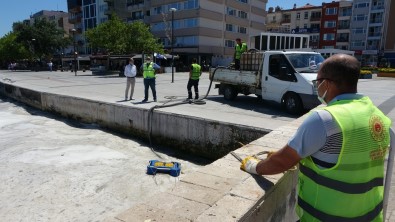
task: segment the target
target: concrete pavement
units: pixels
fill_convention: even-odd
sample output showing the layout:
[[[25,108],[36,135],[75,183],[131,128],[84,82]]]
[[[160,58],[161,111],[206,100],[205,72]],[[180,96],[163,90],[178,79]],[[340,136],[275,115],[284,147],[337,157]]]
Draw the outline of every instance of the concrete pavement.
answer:
[[[279,219],[283,218],[294,218],[292,211],[294,200],[294,186],[296,182],[296,174],[292,172],[271,177],[254,177],[239,170],[237,160],[232,156],[228,155],[180,180],[179,189],[158,195],[157,199],[146,203],[145,205],[130,209],[109,220],[135,221],[136,217],[142,220],[153,219],[161,220],[166,219],[182,221],[234,221],[241,220],[252,221],[257,218],[265,218],[269,220],[275,216]],[[171,83],[171,74],[158,74],[157,81],[158,102],[140,103],[143,97],[143,89],[142,78],[136,80],[135,101],[123,101],[125,84],[125,79],[114,76],[93,76],[88,72],[78,72],[78,77],[70,72],[16,72],[0,71],[2,82],[16,86],[31,89],[39,92],[73,97],[77,100],[81,98],[88,100],[111,104],[120,104],[127,107],[142,109],[149,109],[156,105],[169,102],[168,95],[177,100],[182,100],[186,98],[186,84],[188,77],[187,73],[175,73],[175,83]],[[183,116],[203,119],[207,122],[223,122],[230,125],[253,127],[262,130],[272,131],[265,136],[235,151],[242,156],[253,154],[265,150],[274,150],[282,147],[297,128],[301,120],[292,121],[297,117],[284,113],[277,104],[259,101],[254,97],[239,96],[237,101],[231,102],[225,102],[221,96],[217,96],[217,90],[211,89],[205,105],[187,104],[163,108],[165,112]],[[386,109],[386,113],[394,121],[394,93],[392,89],[393,80],[374,79],[360,81],[359,89],[371,96],[376,105],[381,106]],[[206,94],[209,84],[208,75],[204,74],[199,87],[202,95]],[[392,207],[388,219],[393,219],[394,210]],[[394,200],[392,191],[391,196],[391,204]],[[168,204],[159,204],[164,202]]]

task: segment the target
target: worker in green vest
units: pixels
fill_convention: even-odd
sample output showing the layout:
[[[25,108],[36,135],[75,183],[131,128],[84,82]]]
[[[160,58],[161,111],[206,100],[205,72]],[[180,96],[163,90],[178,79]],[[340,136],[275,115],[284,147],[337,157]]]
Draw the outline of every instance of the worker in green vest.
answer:
[[[153,95],[153,101],[156,102],[157,102],[156,88],[156,79],[155,70],[160,69],[160,66],[155,63],[151,61],[151,57],[148,56],[145,61],[140,68],[142,71],[143,69],[144,85],[144,100],[141,101],[144,103],[148,101],[148,90],[150,87]]]
[[[372,102],[368,97],[357,93],[357,85],[360,69],[359,61],[351,55],[337,54],[327,59],[320,65],[316,80],[312,80],[317,90],[318,99],[328,106],[320,106],[310,112],[295,134],[282,149],[273,153],[263,160],[251,156],[242,160],[241,169],[254,174],[265,175],[278,174],[291,168],[299,163],[298,196],[296,211],[301,221],[383,221],[383,196],[384,162],[390,143],[390,132],[391,120],[382,113]]]
[[[187,86],[188,94],[188,100],[191,100],[192,98],[192,85],[194,88],[195,95],[195,99],[196,101],[199,97],[199,91],[198,89],[199,79],[202,73],[201,65],[197,64],[197,60],[198,59],[194,58],[192,60],[191,68],[190,66],[189,78]]]
[[[247,45],[244,41],[243,43],[240,38],[237,38],[236,41],[234,56],[235,68],[237,70],[241,69],[240,68],[240,62],[241,54],[247,51]]]

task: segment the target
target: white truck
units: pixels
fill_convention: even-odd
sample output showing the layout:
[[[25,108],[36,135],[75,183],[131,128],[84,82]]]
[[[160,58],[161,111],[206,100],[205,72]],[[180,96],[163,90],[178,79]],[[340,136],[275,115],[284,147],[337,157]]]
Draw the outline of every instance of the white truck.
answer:
[[[215,88],[219,88],[219,94],[224,96],[226,100],[234,100],[239,93],[246,95],[253,94],[265,100],[269,100],[281,103],[288,113],[295,114],[301,113],[302,111],[312,109],[321,103],[317,98],[317,89],[312,85],[312,80],[316,79],[318,69],[320,65],[324,60],[321,54],[311,51],[293,51],[279,50],[277,51],[259,51],[246,53],[242,55],[241,62],[241,70],[237,70],[227,67],[219,67],[210,69],[210,79],[214,82],[219,82]]]

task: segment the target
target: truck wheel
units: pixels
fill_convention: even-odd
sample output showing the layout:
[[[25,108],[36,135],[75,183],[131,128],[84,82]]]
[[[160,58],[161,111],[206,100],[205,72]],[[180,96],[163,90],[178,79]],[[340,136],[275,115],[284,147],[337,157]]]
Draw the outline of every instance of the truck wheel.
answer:
[[[224,98],[227,100],[234,100],[236,97],[238,93],[237,92],[233,87],[229,85],[225,85],[223,89]]]
[[[287,113],[294,114],[298,114],[302,112],[303,106],[302,102],[299,96],[295,93],[289,93],[287,94],[286,94],[284,99],[283,102],[284,107]]]

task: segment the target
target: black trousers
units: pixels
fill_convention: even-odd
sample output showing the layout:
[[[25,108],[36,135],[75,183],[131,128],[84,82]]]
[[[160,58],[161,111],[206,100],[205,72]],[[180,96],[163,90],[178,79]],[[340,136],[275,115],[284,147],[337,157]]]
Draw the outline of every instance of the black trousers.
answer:
[[[188,99],[192,99],[192,86],[194,87],[195,95],[195,99],[198,99],[199,97],[199,93],[198,89],[199,79],[195,80],[191,79],[190,78],[187,85],[188,95]]]
[[[156,85],[155,87],[156,83],[155,78],[144,78],[144,95],[145,95],[144,99],[147,100],[148,98],[148,90],[150,87],[153,95],[153,99],[156,100],[157,96],[156,98]]]
[[[240,59],[236,59],[234,60],[235,62],[235,68],[236,70],[240,70]]]

